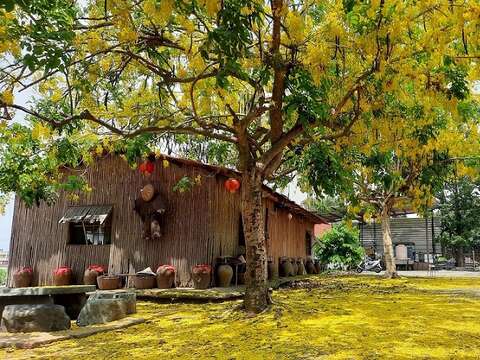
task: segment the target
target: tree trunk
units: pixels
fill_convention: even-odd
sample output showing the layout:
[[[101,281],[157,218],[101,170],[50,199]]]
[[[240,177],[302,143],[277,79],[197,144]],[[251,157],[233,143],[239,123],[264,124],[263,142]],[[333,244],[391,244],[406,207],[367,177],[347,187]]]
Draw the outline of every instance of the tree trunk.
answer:
[[[386,269],[385,278],[394,278],[398,277],[396,269],[393,246],[391,236],[390,222],[390,218],[388,208],[382,210],[382,230],[383,238],[384,258]]]
[[[257,313],[261,312],[268,306],[269,302],[267,282],[267,272],[266,249],[264,226],[265,222],[262,199],[262,177],[258,170],[254,169],[253,170],[243,169],[241,189],[241,207],[243,222],[246,247],[246,272],[245,276],[246,284],[246,291],[244,301],[245,309],[250,312]]]
[[[457,247],[455,250],[455,254],[456,266],[459,267],[465,267],[465,261],[464,248],[462,247]]]

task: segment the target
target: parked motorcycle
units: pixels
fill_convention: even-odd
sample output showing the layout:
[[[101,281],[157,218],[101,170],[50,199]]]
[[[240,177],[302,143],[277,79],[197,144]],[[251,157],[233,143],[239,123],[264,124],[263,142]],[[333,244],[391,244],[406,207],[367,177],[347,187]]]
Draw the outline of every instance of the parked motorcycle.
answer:
[[[365,257],[363,261],[357,266],[356,270],[358,273],[362,273],[364,271],[373,271],[377,273],[381,272],[382,271],[382,267],[380,261],[381,260],[373,260],[368,257]]]

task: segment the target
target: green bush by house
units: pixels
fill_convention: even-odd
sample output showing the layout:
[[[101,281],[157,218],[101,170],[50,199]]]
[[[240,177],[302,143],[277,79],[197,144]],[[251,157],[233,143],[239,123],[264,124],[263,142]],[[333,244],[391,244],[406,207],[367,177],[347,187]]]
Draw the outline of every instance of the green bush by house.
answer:
[[[348,226],[344,223],[341,223],[333,226],[332,229],[326,232],[322,235],[314,246],[314,254],[324,263],[333,265],[334,268],[340,268],[345,266],[350,267],[357,265],[364,258],[364,250],[360,243],[358,229]]]

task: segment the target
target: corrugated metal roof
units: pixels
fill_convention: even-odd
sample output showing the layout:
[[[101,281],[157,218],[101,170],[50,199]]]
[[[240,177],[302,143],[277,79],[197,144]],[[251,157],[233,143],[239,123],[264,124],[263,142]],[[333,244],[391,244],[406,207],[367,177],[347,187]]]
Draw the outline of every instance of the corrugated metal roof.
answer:
[[[83,222],[92,223],[99,222],[100,224],[104,223],[112,211],[112,205],[89,205],[87,206],[72,206],[67,209],[64,215],[60,220],[59,223],[74,222]]]

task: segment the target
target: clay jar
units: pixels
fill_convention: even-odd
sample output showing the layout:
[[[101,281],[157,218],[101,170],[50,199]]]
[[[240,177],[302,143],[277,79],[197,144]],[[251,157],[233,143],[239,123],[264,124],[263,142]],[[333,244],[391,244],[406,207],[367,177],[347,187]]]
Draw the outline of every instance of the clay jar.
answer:
[[[203,265],[197,265],[192,268],[192,277],[195,289],[206,289],[209,287],[210,283],[212,270],[210,265],[206,264],[201,264]]]
[[[303,260],[302,258],[298,258],[297,261],[297,265],[298,269],[297,271],[297,275],[304,275],[306,274],[306,270],[304,265]]]
[[[278,269],[272,259],[269,259],[267,265],[268,275],[268,279],[271,280],[278,278]]]
[[[71,284],[72,280],[72,269],[66,266],[63,266],[58,268],[54,271],[53,281],[54,279],[54,285],[57,286],[66,286]]]
[[[173,285],[175,280],[175,267],[171,265],[160,265],[157,270],[157,275],[156,279],[157,283],[157,287],[161,289],[165,289],[172,288]]]
[[[316,272],[315,266],[312,258],[307,258],[306,263],[306,270],[307,274],[315,274]]]
[[[101,290],[111,290],[118,289],[120,286],[120,278],[119,276],[109,275],[102,275],[97,277],[98,288]]]
[[[31,286],[32,281],[33,277],[33,269],[29,267],[23,267],[15,272],[13,275],[13,279],[14,287],[16,288],[23,287],[27,287]]]
[[[227,264],[220,264],[217,268],[216,274],[217,276],[218,282],[218,286],[221,287],[228,287],[230,286],[233,275],[233,270],[231,266]]]
[[[283,258],[280,258],[280,276],[285,277],[286,277],[290,276],[293,271],[291,263],[289,259],[285,257],[281,257]]]
[[[298,271],[298,267],[296,262],[294,258],[291,258],[290,260],[292,265],[292,269],[291,276],[296,276]]]
[[[101,275],[105,272],[103,267],[99,265],[91,265],[85,270],[83,279],[83,283],[86,285],[97,285],[97,277]]]

